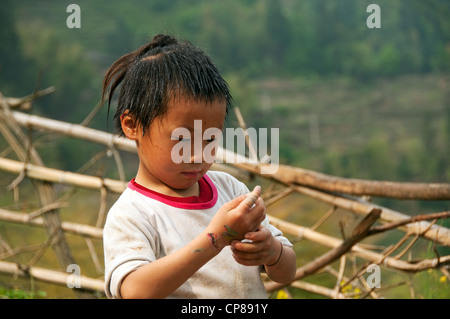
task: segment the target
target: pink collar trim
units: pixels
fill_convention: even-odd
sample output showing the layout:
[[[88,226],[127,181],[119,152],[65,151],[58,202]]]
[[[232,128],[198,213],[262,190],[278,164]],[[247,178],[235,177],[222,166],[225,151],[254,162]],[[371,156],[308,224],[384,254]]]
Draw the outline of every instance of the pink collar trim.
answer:
[[[202,176],[211,189],[212,193],[212,197],[209,201],[203,202],[197,202],[195,203],[171,200],[171,197],[159,193],[149,189],[135,182],[133,178],[128,184],[128,188],[137,192],[145,196],[153,199],[163,203],[170,206],[177,208],[185,209],[194,210],[208,209],[213,207],[217,203],[218,194],[217,189],[211,179],[206,174]]]

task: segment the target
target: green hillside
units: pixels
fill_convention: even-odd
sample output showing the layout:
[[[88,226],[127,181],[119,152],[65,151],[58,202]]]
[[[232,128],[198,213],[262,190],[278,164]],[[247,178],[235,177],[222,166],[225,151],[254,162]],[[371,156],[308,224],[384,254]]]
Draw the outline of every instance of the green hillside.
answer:
[[[3,5],[0,36],[4,44],[0,50],[0,84],[3,95],[27,95],[36,87],[56,86],[55,93],[34,103],[34,112],[65,121],[80,122],[99,101],[101,82],[105,69],[118,57],[144,43],[157,33],[165,32],[186,38],[203,48],[213,57],[230,84],[236,105],[240,106],[249,127],[280,128],[280,158],[283,163],[297,165],[338,175],[364,178],[447,182],[450,177],[448,149],[450,132],[449,78],[450,66],[450,5],[448,1],[378,1],[381,11],[381,29],[369,29],[366,24],[368,1],[253,1],[193,1],[188,5],[182,1],[78,1],[81,11],[81,29],[69,29],[66,24],[68,2],[24,0],[20,2],[6,1]],[[48,160],[59,166],[73,169],[76,162],[71,160],[73,152],[80,152],[73,142],[58,146],[58,153],[48,154]],[[105,110],[91,125],[103,129],[110,128]],[[232,117],[228,125],[237,125]]]

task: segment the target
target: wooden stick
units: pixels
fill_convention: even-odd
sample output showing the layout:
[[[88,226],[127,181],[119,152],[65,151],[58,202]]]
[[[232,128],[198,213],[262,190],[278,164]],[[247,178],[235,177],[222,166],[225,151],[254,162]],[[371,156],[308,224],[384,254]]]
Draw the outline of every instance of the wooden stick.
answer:
[[[12,114],[17,123],[23,126],[33,127],[35,128],[49,130],[49,131],[65,135],[75,138],[79,138],[108,146],[115,147],[120,150],[135,153],[137,152],[135,143],[130,140],[122,138],[117,135],[107,133],[102,131],[89,128],[79,125],[50,119],[34,115],[30,115],[15,111],[13,111]]]
[[[294,190],[300,193],[323,202],[360,214],[366,215],[372,208],[378,208],[382,210],[381,217],[381,222],[390,223],[408,220],[410,216],[401,213],[363,200],[359,198],[355,198],[350,196],[336,195],[329,194],[325,192],[302,186],[293,186]],[[442,245],[450,246],[450,229],[443,226],[436,225],[432,225],[428,232],[423,233],[423,230],[429,227],[430,223],[426,221],[419,221],[419,222],[407,224],[398,228],[412,234],[420,234],[425,238],[435,241]]]
[[[300,279],[315,272],[320,269],[336,260],[346,253],[351,250],[354,245],[366,236],[371,226],[379,217],[382,211],[378,209],[373,209],[356,227],[350,237],[343,241],[340,245],[317,258],[313,261],[304,266],[299,268],[296,273],[295,279]]]
[[[244,133],[245,141],[249,150],[249,154],[251,158],[254,162],[258,162],[258,157],[257,152],[247,132],[247,127],[239,108],[240,107],[235,106],[234,109],[236,117],[240,126],[244,131]]]
[[[433,268],[438,265],[437,259],[430,259],[414,264],[392,258],[387,258],[383,254],[377,253],[363,248],[357,244],[351,248],[350,252],[355,255],[376,264],[383,264],[388,267],[400,270],[414,272],[422,269]],[[343,244],[343,240],[317,232],[305,227],[285,221],[270,215],[268,215],[270,222],[284,233],[309,240],[311,241],[327,247],[335,248]],[[450,262],[450,256],[441,257],[441,262]]]
[[[22,277],[31,277],[37,280],[44,282],[60,285],[67,286],[68,280],[76,274],[62,272],[60,271],[50,270],[38,267],[25,267],[15,263],[3,261],[0,261],[0,272]],[[80,284],[80,289],[85,290],[89,290],[103,293],[104,289],[104,282],[100,280],[84,276],[85,275],[79,275],[78,279]]]
[[[31,101],[32,101],[37,98],[47,95],[54,92],[56,87],[52,86],[45,89],[43,89],[21,98],[9,97],[4,97],[6,103],[8,103],[11,108],[19,108],[23,110],[30,110],[31,108]]]
[[[450,255],[431,259],[425,259],[414,263],[387,257],[380,254],[365,250],[355,244],[368,235],[370,227],[379,215],[380,211],[374,210],[361,221],[355,229],[350,237],[344,241],[339,240],[326,235],[320,234],[307,228],[301,229],[301,235],[306,237],[310,240],[315,241],[327,246],[336,247],[307,264],[297,269],[294,281],[317,272],[320,269],[332,262],[347,252],[351,252],[376,264],[382,263],[388,267],[409,272],[415,272],[431,268],[439,268],[443,265],[450,264]],[[271,292],[283,288],[287,284],[282,284],[272,282],[265,283],[266,291]],[[274,218],[269,216],[272,224],[284,232],[291,233],[285,228],[276,222]],[[289,226],[291,230],[301,227],[287,222],[281,221],[282,224]],[[294,236],[297,232],[293,231]]]
[[[334,299],[338,297],[337,296],[341,290],[342,286],[341,285],[342,279],[344,275],[345,268],[346,262],[346,256],[345,254],[340,257],[340,262],[338,275],[337,277],[335,286],[333,291],[333,295],[332,295]]]
[[[67,184],[85,188],[96,189],[100,189],[105,186],[110,191],[116,193],[122,193],[125,189],[127,184],[126,182],[105,178],[74,173],[32,164],[24,164],[21,162],[0,157],[0,170],[1,170],[11,173],[19,174],[24,171],[26,176],[32,179],[56,183]]]
[[[373,235],[382,232],[408,224],[427,220],[442,219],[449,218],[450,216],[450,211],[446,211],[444,212],[436,213],[420,215],[415,216],[408,219],[403,220],[383,225],[373,227],[370,231],[370,235]]]
[[[298,280],[291,283],[290,286],[310,292],[316,294],[325,296],[330,298],[345,299],[347,298],[344,294],[340,292],[336,295],[334,291],[331,289],[315,284],[299,280]]]
[[[23,213],[14,212],[4,209],[0,208],[0,220],[10,222],[22,224],[27,224],[33,226],[45,226],[44,219],[41,217],[30,219],[29,214]],[[103,235],[103,230],[100,228],[82,224],[63,221],[65,222],[61,222],[61,228],[67,232],[99,239],[102,239]]]
[[[306,186],[330,192],[336,192],[361,196],[365,195],[401,199],[445,200],[450,200],[450,184],[442,183],[414,183],[402,182],[380,181],[346,178],[333,176],[305,169],[280,164],[277,172],[269,177],[288,185],[292,184],[297,185]],[[261,175],[261,169],[264,165],[247,162],[241,163],[232,163],[232,164],[245,169],[256,174]]]

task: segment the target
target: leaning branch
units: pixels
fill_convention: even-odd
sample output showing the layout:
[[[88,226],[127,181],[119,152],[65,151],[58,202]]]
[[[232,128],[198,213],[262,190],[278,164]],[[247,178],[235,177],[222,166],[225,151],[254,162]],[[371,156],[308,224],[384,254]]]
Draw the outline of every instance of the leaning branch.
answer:
[[[54,92],[56,87],[52,86],[45,89],[37,91],[31,94],[24,97],[19,98],[11,97],[4,97],[4,98],[7,104],[8,103],[11,108],[17,108],[23,110],[30,110],[31,108],[31,103],[33,100],[38,98],[49,94]]]
[[[389,230],[408,224],[410,224],[421,221],[432,220],[438,219],[449,218],[450,216],[450,211],[446,211],[446,212],[435,213],[431,214],[421,215],[415,216],[408,219],[388,224],[372,227],[369,232],[368,235],[369,236],[373,235]]]
[[[350,251],[376,264],[384,263],[388,267],[410,272],[415,272],[431,268],[436,268],[441,266],[450,264],[450,255],[431,259],[420,260],[419,262],[406,262],[398,259],[392,258],[365,250],[357,246],[357,243],[367,237],[386,230],[394,228],[393,224],[386,225],[383,230],[372,226],[381,215],[381,209],[374,208],[355,228],[350,237],[336,245],[337,239],[323,237],[322,240],[327,239],[326,242],[322,242],[322,244],[335,246],[334,248],[307,264],[297,269],[294,279],[294,281],[298,280],[314,273],[333,262]],[[272,292],[280,289],[287,285],[273,282],[265,284],[267,292]],[[438,213],[434,214],[433,219],[440,218],[446,218],[447,214]],[[300,228],[296,225],[290,225],[286,222],[282,223],[289,225],[288,232]],[[312,233],[308,236],[310,240],[317,236],[310,230],[307,231]],[[307,236],[305,229],[301,229],[301,236]],[[415,219],[422,221],[425,217]],[[283,231],[283,227],[279,228]],[[374,228],[378,231],[373,231]]]
[[[336,192],[360,196],[366,195],[370,196],[403,199],[438,200],[450,200],[450,184],[446,183],[414,183],[402,182],[378,181],[359,179],[337,177],[301,168],[284,165],[279,165],[277,172],[269,176],[287,185],[291,184],[305,186],[330,192]],[[261,169],[266,164],[236,163],[234,165],[262,176]]]
[[[364,238],[367,234],[370,228],[376,221],[379,217],[382,211],[378,209],[373,209],[356,227],[350,237],[343,241],[340,245],[317,258],[313,261],[298,269],[297,269],[294,280],[297,280],[314,273],[320,269],[331,263],[339,258],[343,255],[350,251],[355,244]],[[269,291],[273,291],[279,289],[279,285],[269,285],[265,287]]]

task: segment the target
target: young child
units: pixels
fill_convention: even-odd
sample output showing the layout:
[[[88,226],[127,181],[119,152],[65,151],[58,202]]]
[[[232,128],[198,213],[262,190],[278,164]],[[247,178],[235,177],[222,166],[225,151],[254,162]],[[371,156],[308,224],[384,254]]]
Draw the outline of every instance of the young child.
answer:
[[[261,266],[274,281],[285,283],[292,281],[296,269],[295,256],[292,246],[279,230],[269,224],[258,186],[250,195],[246,186],[227,173],[208,171],[212,163],[201,158],[201,152],[193,152],[190,161],[175,163],[172,159],[173,148],[178,143],[200,143],[173,134],[177,128],[185,128],[194,136],[194,120],[202,120],[200,136],[209,128],[221,129],[232,100],[227,84],[205,53],[188,42],[164,35],[156,35],[150,43],[117,60],[108,70],[103,83],[103,97],[111,102],[115,89],[121,84],[117,110],[114,119],[122,135],[136,142],[139,159],[139,167],[135,178],[130,181],[127,188],[109,211],[104,229],[105,275],[105,288],[108,298],[267,298],[260,276]],[[203,149],[216,141],[218,135],[200,142]]]

